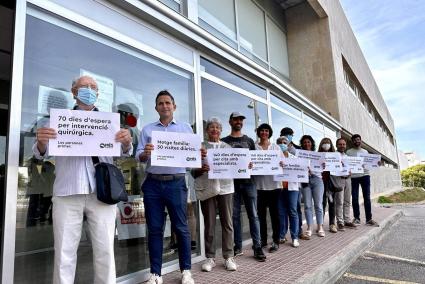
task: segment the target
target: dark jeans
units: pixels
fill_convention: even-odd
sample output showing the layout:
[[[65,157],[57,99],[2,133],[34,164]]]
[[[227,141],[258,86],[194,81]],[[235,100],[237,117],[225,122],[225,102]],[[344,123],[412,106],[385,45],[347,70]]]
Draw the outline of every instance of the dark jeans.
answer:
[[[258,197],[257,202],[258,214],[260,225],[260,229],[261,241],[262,245],[267,245],[267,208],[269,208],[269,212],[271,221],[272,229],[272,238],[274,243],[279,244],[279,221],[278,202],[280,189],[273,190],[257,190]]]
[[[299,193],[298,196],[297,205],[298,221],[299,226],[298,233],[300,235],[301,235],[303,231],[302,230],[302,219],[303,221],[302,217],[301,202],[301,196],[302,196],[301,192],[297,192]]]
[[[359,196],[359,186],[361,186],[363,196],[365,213],[366,217],[366,222],[372,219],[371,205],[370,194],[370,175],[360,177],[356,178],[351,178],[352,188],[352,200],[353,212],[354,218],[360,220]]]
[[[242,235],[241,212],[241,204],[243,199],[248,217],[249,221],[250,232],[253,244],[253,248],[261,247],[260,236],[260,229],[259,220],[257,212],[257,191],[252,183],[241,183],[235,180],[234,187],[235,185],[235,190],[233,198],[233,219],[234,235],[235,249],[242,249]]]
[[[156,274],[161,275],[163,244],[163,237],[165,225],[164,211],[166,206],[171,221],[171,225],[177,237],[180,270],[191,270],[191,238],[188,226],[186,209],[187,203],[187,189],[184,177],[177,177],[173,180],[167,181],[159,181],[148,176],[142,185],[146,222],[148,230],[148,243],[150,263],[151,267],[150,272]]]
[[[331,192],[327,189],[325,188],[324,194],[323,197],[323,215],[325,215],[326,211],[326,206],[329,205],[328,211],[329,219],[329,225],[335,225],[335,219],[336,215],[335,208],[335,194]]]
[[[288,229],[288,224],[290,230],[291,238],[292,240],[297,239],[300,233],[299,228],[300,227],[299,222],[299,216],[297,208],[299,203],[299,199],[300,193],[299,191],[290,191],[286,189],[282,189],[284,190],[280,190],[278,207],[280,220],[280,231],[279,236],[282,240],[287,233]],[[289,224],[287,223],[289,218]]]

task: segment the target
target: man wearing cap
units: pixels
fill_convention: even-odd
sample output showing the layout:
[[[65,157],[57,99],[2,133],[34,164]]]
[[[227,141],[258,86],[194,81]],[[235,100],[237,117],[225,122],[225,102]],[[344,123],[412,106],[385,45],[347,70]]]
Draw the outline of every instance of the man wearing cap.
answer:
[[[253,181],[250,179],[234,179],[234,186],[235,189],[233,203],[233,215],[234,237],[235,246],[234,251],[235,256],[242,255],[242,243],[241,214],[241,203],[243,199],[248,216],[251,236],[253,243],[254,257],[259,261],[265,261],[266,258],[261,247],[259,219],[257,213],[257,193]],[[231,134],[228,136],[222,139],[222,141],[228,144],[233,148],[247,148],[250,150],[255,150],[255,144],[253,140],[247,136],[242,134],[243,121],[246,117],[239,112],[232,112],[228,121],[231,127]]]

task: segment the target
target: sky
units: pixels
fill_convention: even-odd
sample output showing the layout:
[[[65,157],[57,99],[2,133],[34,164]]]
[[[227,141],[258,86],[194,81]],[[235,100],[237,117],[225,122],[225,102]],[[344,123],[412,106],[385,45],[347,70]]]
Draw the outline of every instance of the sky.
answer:
[[[399,1],[377,0],[340,0],[349,21],[380,90],[394,120],[398,148],[404,152],[415,151],[421,158],[425,160],[425,30],[425,0],[405,0]]]

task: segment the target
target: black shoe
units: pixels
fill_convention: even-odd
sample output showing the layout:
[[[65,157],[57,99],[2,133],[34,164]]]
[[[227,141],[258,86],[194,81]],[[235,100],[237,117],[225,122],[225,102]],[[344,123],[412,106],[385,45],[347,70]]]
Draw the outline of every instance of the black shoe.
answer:
[[[254,249],[254,258],[258,260],[260,262],[264,262],[266,259],[266,257],[261,247],[259,247]]]
[[[197,245],[196,241],[191,241],[191,250],[196,250],[197,249]]]
[[[345,231],[345,227],[344,224],[340,223],[338,223],[337,226],[338,231]]]
[[[243,254],[243,253],[242,249],[238,248],[234,248],[234,256],[237,257],[238,256],[242,256]]]
[[[280,246],[276,243],[274,241],[269,249],[269,253],[272,253],[277,251],[279,247]]]
[[[267,246],[267,242],[261,242],[261,246],[262,248],[266,248]]]
[[[351,229],[355,229],[358,227],[352,222],[344,222],[344,226]]]

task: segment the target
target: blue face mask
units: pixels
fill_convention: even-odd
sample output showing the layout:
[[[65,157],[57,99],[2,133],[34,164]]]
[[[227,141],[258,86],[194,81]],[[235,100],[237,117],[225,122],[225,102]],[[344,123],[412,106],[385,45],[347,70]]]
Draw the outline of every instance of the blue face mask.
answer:
[[[292,142],[293,136],[294,135],[289,135],[285,136],[287,137],[289,143]]]
[[[96,102],[97,98],[97,91],[90,88],[84,87],[78,89],[77,98],[79,100],[84,104],[87,105],[92,105]]]
[[[286,152],[288,149],[287,145],[285,144],[279,144],[279,146],[282,151],[282,152]]]

